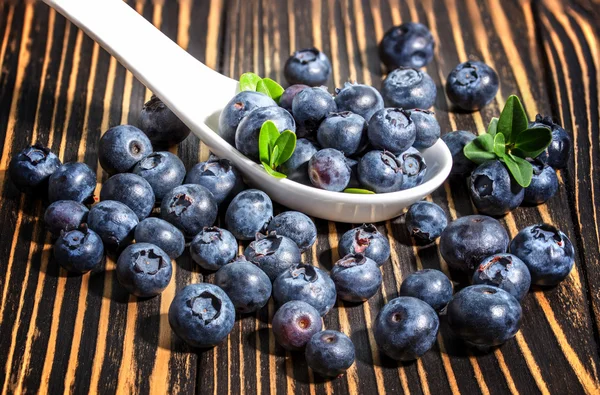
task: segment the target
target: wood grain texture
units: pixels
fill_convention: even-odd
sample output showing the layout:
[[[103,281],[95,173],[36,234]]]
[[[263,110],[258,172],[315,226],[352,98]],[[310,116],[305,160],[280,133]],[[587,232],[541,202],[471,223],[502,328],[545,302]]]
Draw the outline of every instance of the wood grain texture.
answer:
[[[174,280],[161,296],[146,301],[129,296],[116,282],[114,259],[89,274],[77,277],[64,272],[53,260],[50,241],[41,220],[45,206],[40,202],[20,195],[5,173],[12,154],[37,141],[50,146],[64,161],[84,161],[98,172],[98,191],[107,176],[97,164],[97,140],[109,127],[122,123],[136,123],[138,112],[151,92],[88,37],[40,2],[0,0],[0,357],[0,385],[3,393],[276,393],[321,394],[343,393],[498,394],[599,393],[600,275],[600,236],[598,164],[600,160],[599,113],[600,77],[599,30],[600,4],[593,0],[159,0],[128,0],[129,4],[199,60],[233,78],[248,70],[283,81],[282,68],[291,51],[316,45],[331,57],[333,68],[330,90],[350,80],[380,86],[385,72],[377,57],[377,44],[389,26],[412,20],[427,24],[437,41],[436,56],[427,69],[439,88],[434,110],[444,133],[461,129],[480,133],[512,93],[520,96],[531,118],[537,113],[554,116],[573,135],[574,151],[567,169],[560,173],[561,191],[544,206],[519,208],[501,220],[512,236],[523,227],[543,221],[558,225],[573,241],[577,252],[576,266],[567,280],[554,289],[533,291],[523,301],[523,325],[516,338],[486,355],[467,349],[453,336],[443,318],[436,346],[416,363],[398,364],[381,355],[370,328],[380,308],[397,295],[401,281],[409,273],[420,268],[437,268],[464,283],[465,277],[448,269],[436,246],[414,247],[404,228],[403,217],[376,225],[392,244],[391,262],[383,266],[383,289],[364,305],[339,304],[324,320],[326,327],[348,333],[357,347],[357,362],[344,377],[325,382],[309,370],[301,354],[286,352],[276,344],[269,327],[275,308],[272,301],[257,314],[239,318],[228,340],[214,349],[198,352],[189,348],[172,334],[165,314],[175,293],[190,282],[213,281],[214,274],[200,272],[187,253],[174,264]],[[456,113],[442,91],[446,76],[458,62],[477,58],[495,67],[502,81],[497,98],[478,114]],[[316,245],[304,255],[304,260],[327,270],[338,258],[337,239],[353,225],[315,220],[319,233]],[[453,178],[428,198],[443,207],[452,219],[474,213],[465,180]],[[175,150],[188,168],[209,154],[196,137],[191,136]]]

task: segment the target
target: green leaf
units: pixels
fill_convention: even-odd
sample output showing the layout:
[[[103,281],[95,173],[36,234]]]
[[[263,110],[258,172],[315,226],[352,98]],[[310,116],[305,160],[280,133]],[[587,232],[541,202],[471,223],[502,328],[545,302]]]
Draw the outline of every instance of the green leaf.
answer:
[[[491,135],[487,134],[483,134],[475,138],[476,139],[471,142],[464,147],[463,152],[466,157],[475,163],[480,164],[488,160],[492,160],[496,158],[494,151],[494,139]]]
[[[347,188],[342,192],[346,193],[357,194],[375,194],[375,192],[369,190],[357,188]]]
[[[286,130],[280,134],[275,143],[275,147],[278,148],[278,157],[276,157],[274,163],[275,167],[276,167],[286,162],[292,155],[296,147],[296,137],[295,133],[291,132],[290,130]]]
[[[286,175],[276,171],[271,168],[267,163],[263,162],[262,163],[262,164],[266,172],[272,176],[276,178],[287,178],[287,176]]]
[[[268,88],[264,81],[263,79],[259,80],[256,86],[256,92],[262,93],[270,97],[270,93]]]
[[[524,187],[528,187],[531,182],[533,174],[533,168],[531,164],[526,160],[522,158],[515,156],[511,154],[506,154],[503,159],[505,164],[515,180],[520,186]]]
[[[495,154],[499,157],[503,157],[505,153],[506,149],[505,142],[505,136],[501,133],[497,133],[494,138],[494,150]]]
[[[271,154],[269,163],[271,168],[274,169],[276,168],[275,162],[279,154],[279,147],[277,146],[275,146],[272,151]]]
[[[261,78],[256,74],[251,72],[241,74],[239,83],[240,87],[240,91],[256,91],[257,85],[260,80],[261,82]]]
[[[265,121],[261,127],[259,135],[259,158],[261,162],[269,162],[271,150],[270,145],[270,136],[269,129],[274,127],[277,132],[275,124],[271,121]]]
[[[512,153],[527,157],[535,158],[548,147],[552,140],[552,133],[549,128],[541,127],[523,130],[525,131],[518,135],[515,142],[514,147],[517,151]]]
[[[495,136],[497,132],[498,120],[500,120],[496,117],[493,117],[490,122],[488,126],[487,133],[493,136]]]
[[[508,143],[514,143],[517,137],[520,133],[528,128],[528,119],[521,102],[517,96],[511,95],[506,102],[498,121],[497,128],[497,132],[504,134],[505,137]]]
[[[262,81],[269,93],[269,95],[275,102],[279,103],[279,100],[285,89],[281,86],[275,81],[269,78],[263,78]]]

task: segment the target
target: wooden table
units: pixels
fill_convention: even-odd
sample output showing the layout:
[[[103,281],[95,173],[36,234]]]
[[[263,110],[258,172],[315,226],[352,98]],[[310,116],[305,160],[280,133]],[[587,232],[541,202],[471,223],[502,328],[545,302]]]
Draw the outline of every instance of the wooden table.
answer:
[[[441,88],[434,109],[444,132],[461,129],[481,132],[511,93],[521,96],[529,114],[551,114],[573,133],[574,151],[567,170],[560,172],[560,192],[544,206],[518,209],[501,220],[511,235],[525,226],[544,221],[557,225],[572,239],[576,250],[576,266],[567,280],[554,289],[531,292],[523,302],[523,325],[515,338],[491,353],[481,354],[465,349],[450,333],[443,319],[437,345],[416,363],[397,364],[379,354],[369,327],[385,301],[397,296],[403,276],[421,267],[447,269],[435,246],[420,249],[410,244],[401,218],[377,225],[392,243],[391,263],[385,264],[383,290],[362,306],[339,306],[325,317],[325,326],[349,334],[357,347],[357,362],[344,377],[325,382],[313,376],[300,354],[288,354],[276,345],[268,327],[275,307],[272,302],[256,316],[239,319],[227,341],[212,350],[193,352],[173,336],[165,314],[177,290],[192,282],[213,280],[201,274],[187,254],[176,263],[174,280],[161,296],[140,302],[127,294],[114,279],[114,261],[108,260],[106,267],[83,276],[68,275],[52,258],[50,239],[42,223],[43,203],[19,194],[5,173],[10,156],[35,140],[50,146],[64,162],[82,160],[97,170],[99,181],[107,177],[96,163],[98,137],[112,125],[135,122],[142,104],[150,94],[133,76],[80,31],[38,1],[0,0],[0,195],[0,384],[3,393],[117,392],[164,393],[375,393],[518,393],[599,394],[600,266],[599,219],[597,212],[599,144],[599,33],[600,9],[598,0],[420,0],[228,0],[130,1],[131,5],[197,58],[232,78],[251,70],[283,82],[282,66],[292,50],[315,45],[329,54],[334,67],[330,89],[352,79],[379,87],[382,75],[376,43],[391,25],[410,20],[427,23],[437,41],[436,58],[426,69],[440,88],[449,72],[460,60],[481,59],[495,68],[502,78],[497,99],[481,112],[466,114],[452,113]],[[337,259],[337,238],[351,226],[318,220],[319,242],[304,256],[307,262],[327,268]],[[453,218],[474,213],[464,180],[451,180],[431,196]],[[176,150],[188,167],[209,155],[194,136],[189,138]],[[451,272],[453,279],[464,282],[465,278]]]

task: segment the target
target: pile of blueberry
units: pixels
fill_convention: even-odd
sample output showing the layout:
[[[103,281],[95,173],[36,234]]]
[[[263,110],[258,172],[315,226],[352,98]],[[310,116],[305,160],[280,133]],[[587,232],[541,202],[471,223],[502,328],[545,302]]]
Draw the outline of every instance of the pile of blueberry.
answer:
[[[95,205],[96,173],[84,163],[62,163],[48,148],[38,145],[30,146],[11,158],[9,176],[21,192],[48,199],[44,221],[54,240],[54,260],[69,272],[82,274],[101,267],[107,255],[116,258],[117,281],[131,294],[144,299],[160,294],[172,280],[172,262],[188,249],[191,257],[204,271],[215,272],[214,283],[190,284],[177,293],[167,313],[172,330],[190,346],[204,348],[218,344],[228,336],[238,315],[254,313],[265,306],[272,296],[278,307],[271,324],[275,339],[285,350],[304,350],[307,363],[316,373],[333,378],[343,373],[355,362],[355,348],[350,338],[341,332],[323,329],[323,318],[339,300],[358,304],[376,295],[382,284],[381,266],[390,260],[390,243],[371,223],[346,231],[337,246],[340,258],[329,271],[302,262],[302,253],[311,249],[318,235],[314,222],[303,213],[288,210],[275,215],[270,196],[257,189],[247,189],[238,171],[226,160],[213,156],[187,170],[179,158],[168,151],[153,150],[178,144],[188,136],[190,130],[155,96],[142,108],[138,127],[123,124],[105,131],[98,146],[99,164],[110,176],[103,185]],[[326,84],[332,68],[327,57],[315,48],[294,53],[285,65],[285,75],[291,86],[284,91],[278,104],[266,94],[247,90],[235,96],[221,115],[219,134],[251,159],[258,159],[258,135],[263,124],[270,119],[280,132],[291,129],[301,135],[293,155],[279,169],[293,180],[336,192],[353,186],[380,193],[412,188],[422,182],[427,167],[418,149],[430,148],[440,136],[440,126],[427,109],[435,102],[436,88],[431,78],[419,69],[432,59],[434,40],[423,25],[410,23],[389,30],[380,45],[382,59],[391,71],[383,83],[383,97],[374,87],[349,83],[334,97],[318,85]],[[451,269],[470,273],[473,283],[453,295],[453,284],[442,271],[428,269],[412,273],[401,284],[400,295],[383,306],[374,323],[374,337],[381,351],[395,360],[414,360],[428,351],[436,340],[442,314],[446,316],[451,330],[467,343],[483,349],[502,344],[518,332],[522,313],[520,304],[531,285],[554,286],[567,277],[574,264],[574,249],[567,236],[549,224],[534,225],[521,230],[512,241],[498,220],[484,215],[465,216],[448,224],[446,213],[434,203],[422,201],[410,207],[404,219],[408,232],[419,245],[439,242],[441,254]],[[459,107],[474,111],[491,101],[499,86],[494,70],[476,61],[460,64],[448,79],[447,94]],[[522,192],[532,203],[547,200],[546,178],[557,177],[547,166],[561,167],[568,158],[562,128],[546,119],[536,119],[559,136],[542,156],[547,165],[540,166],[529,191]],[[472,171],[472,185],[479,191],[512,191],[499,177],[505,167],[491,162]],[[461,150],[474,136],[467,132],[453,132],[443,136],[454,155],[453,173],[464,174],[474,169]],[[214,225],[221,213],[223,229]]]

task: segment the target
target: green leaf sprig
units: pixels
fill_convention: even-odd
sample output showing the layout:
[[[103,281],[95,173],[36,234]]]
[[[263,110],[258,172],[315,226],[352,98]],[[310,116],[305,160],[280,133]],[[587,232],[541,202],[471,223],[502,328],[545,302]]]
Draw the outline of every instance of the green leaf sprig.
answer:
[[[275,102],[279,103],[279,100],[284,91],[283,87],[281,86],[275,81],[269,78],[262,78],[256,74],[251,72],[248,72],[241,75],[239,83],[241,91],[254,91],[262,93],[272,98]]]
[[[274,122],[267,120],[261,127],[259,135],[259,157],[262,164],[266,171],[272,176],[278,178],[286,178],[286,175],[277,171],[277,168],[288,160],[292,155],[296,147],[296,134],[289,130],[286,130],[280,134]]]
[[[521,102],[517,96],[511,95],[508,99],[499,118],[492,118],[488,127],[487,132],[480,135],[464,147],[464,155],[473,162],[480,164],[486,161],[498,159],[503,162],[517,183],[523,187],[529,187],[533,174],[533,168],[526,158],[535,158],[543,152],[549,145],[552,139],[551,129],[543,127],[529,128],[529,121]]]

